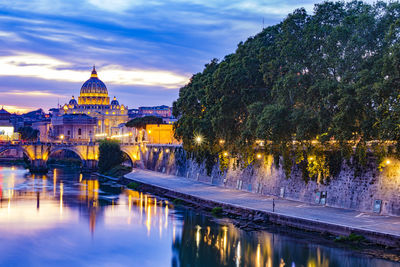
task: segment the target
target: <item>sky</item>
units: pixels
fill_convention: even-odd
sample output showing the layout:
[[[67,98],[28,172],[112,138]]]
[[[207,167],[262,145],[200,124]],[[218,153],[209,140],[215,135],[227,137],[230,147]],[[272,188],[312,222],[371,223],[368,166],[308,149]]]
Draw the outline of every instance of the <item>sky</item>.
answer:
[[[72,95],[79,96],[81,86],[90,76],[92,66],[96,65],[99,78],[106,84],[110,97],[116,96],[120,103],[132,108],[141,106],[170,105],[178,98],[180,88],[188,82],[192,74],[202,71],[204,65],[214,58],[222,59],[226,55],[234,52],[238,43],[260,32],[264,27],[278,23],[297,8],[303,7],[312,14],[314,4],[320,2],[309,0],[267,0],[261,1],[213,0],[24,0],[0,0],[0,105],[11,112],[23,112],[40,108],[47,110],[69,101]]]

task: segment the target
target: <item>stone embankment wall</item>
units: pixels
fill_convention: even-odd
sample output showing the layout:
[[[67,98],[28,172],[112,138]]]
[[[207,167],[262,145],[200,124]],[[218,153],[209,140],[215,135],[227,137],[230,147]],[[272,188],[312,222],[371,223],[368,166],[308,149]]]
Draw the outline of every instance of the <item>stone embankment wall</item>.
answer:
[[[381,214],[400,216],[400,161],[392,159],[390,164],[381,171],[377,170],[373,159],[369,158],[368,163],[362,171],[355,175],[355,170],[345,163],[342,164],[342,168],[338,176],[333,179],[327,184],[323,184],[312,181],[305,182],[302,178],[301,172],[295,165],[292,170],[291,177],[286,178],[281,166],[276,168],[271,156],[266,155],[265,158],[259,159],[245,169],[235,168],[232,159],[226,172],[221,172],[217,165],[213,167],[212,174],[208,176],[204,164],[198,164],[194,161],[186,157],[186,153],[181,147],[173,146],[149,146],[141,151],[141,159],[137,166],[142,168],[179,176],[227,187],[262,194],[275,196],[307,203],[314,203],[318,192],[327,192],[326,205],[334,207],[353,209],[365,212],[373,212],[374,200],[381,200]]]

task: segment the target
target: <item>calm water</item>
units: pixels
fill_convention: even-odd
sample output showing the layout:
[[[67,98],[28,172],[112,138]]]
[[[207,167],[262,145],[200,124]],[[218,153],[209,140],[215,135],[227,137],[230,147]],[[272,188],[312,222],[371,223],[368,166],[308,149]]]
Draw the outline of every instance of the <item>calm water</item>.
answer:
[[[121,189],[116,183],[98,181],[95,177],[88,177],[70,169],[54,169],[47,175],[30,175],[27,171],[17,167],[0,167],[0,192],[1,196],[0,217],[0,266],[47,266],[51,265],[80,266],[261,266],[400,266],[392,262],[364,257],[342,249],[332,248],[266,232],[244,232],[228,223],[219,224],[208,218],[192,211],[181,209],[176,210],[164,200],[134,191]]]

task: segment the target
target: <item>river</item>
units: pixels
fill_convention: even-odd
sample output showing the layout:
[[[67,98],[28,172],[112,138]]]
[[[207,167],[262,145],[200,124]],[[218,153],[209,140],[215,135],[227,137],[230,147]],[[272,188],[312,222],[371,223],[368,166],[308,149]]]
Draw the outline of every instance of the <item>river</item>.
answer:
[[[400,266],[398,263],[370,257],[335,246],[331,246],[290,235],[264,231],[247,232],[237,228],[227,220],[217,220],[195,211],[181,207],[176,208],[166,200],[123,188],[115,182],[99,181],[96,176],[80,174],[78,170],[69,168],[54,168],[46,175],[33,175],[21,167],[15,166],[0,166],[0,266],[207,266],[291,266]]]

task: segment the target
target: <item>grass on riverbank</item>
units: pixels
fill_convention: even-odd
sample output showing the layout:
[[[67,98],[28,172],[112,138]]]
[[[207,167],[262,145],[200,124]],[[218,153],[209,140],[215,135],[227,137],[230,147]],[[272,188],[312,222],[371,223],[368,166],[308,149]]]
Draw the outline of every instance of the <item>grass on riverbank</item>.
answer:
[[[119,178],[121,178],[126,174],[132,171],[132,167],[130,167],[122,165],[117,165],[119,166],[114,167],[111,169],[103,173],[104,175]]]
[[[349,243],[358,244],[365,241],[366,240],[364,236],[355,234],[356,233],[351,233],[350,235],[346,236],[340,236],[335,239],[335,242]]]
[[[222,216],[223,208],[221,207],[214,207],[213,209],[212,207],[211,214],[216,217],[220,217]]]

